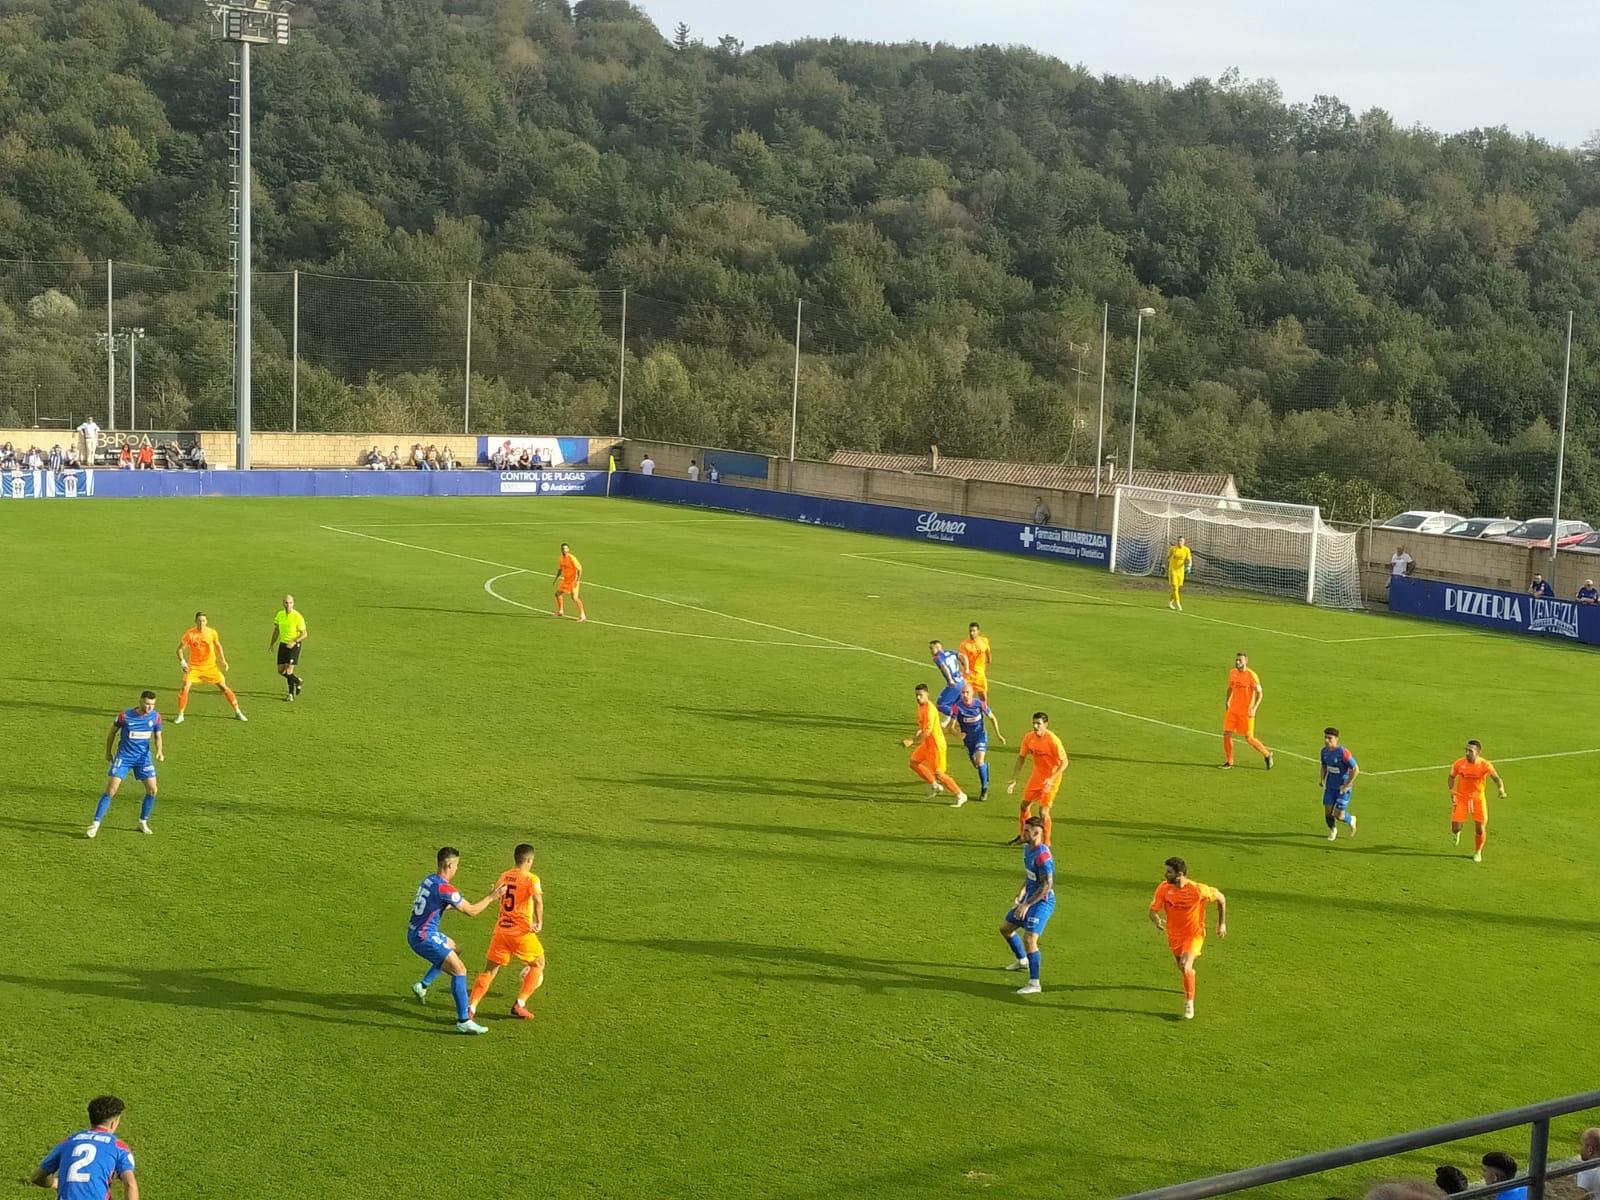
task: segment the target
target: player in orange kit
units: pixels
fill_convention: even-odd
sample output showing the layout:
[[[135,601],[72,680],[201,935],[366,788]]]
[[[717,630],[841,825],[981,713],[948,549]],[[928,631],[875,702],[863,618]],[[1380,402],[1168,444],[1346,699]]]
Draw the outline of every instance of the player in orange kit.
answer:
[[[514,848],[514,867],[502,873],[495,888],[501,897],[501,910],[486,956],[486,966],[473,983],[469,1000],[469,1016],[473,1017],[500,969],[515,958],[524,964],[519,995],[511,1010],[513,1017],[531,1020],[533,1015],[526,1006],[530,996],[543,984],[545,956],[538,934],[542,928],[543,902],[539,878],[531,872],[535,849],[524,842]]]
[[[211,627],[205,612],[196,612],[194,626],[182,635],[177,651],[183,673],[178,700],[178,713],[173,724],[183,724],[191,686],[195,683],[215,684],[232,708],[235,717],[242,722],[248,720],[239,705],[236,694],[227,686],[223,672],[230,669],[218,633]]]
[[[901,739],[902,746],[913,750],[908,766],[913,772],[930,784],[934,795],[947,790],[955,796],[952,806],[959,808],[967,802],[968,797],[947,772],[947,743],[941,720],[941,716],[931,700],[928,684],[917,684],[915,690],[918,725],[916,733],[912,737]]]
[[[1258,675],[1248,667],[1248,656],[1243,652],[1238,652],[1227,684],[1223,737],[1225,755],[1224,770],[1234,766],[1233,737],[1235,733],[1242,735],[1251,747],[1263,756],[1266,768],[1270,770],[1273,765],[1273,752],[1254,736],[1255,716],[1262,698],[1263,690]]]
[[[988,689],[987,670],[992,661],[992,648],[989,639],[981,633],[978,623],[972,622],[969,626],[969,637],[960,643],[957,648],[963,662],[966,682],[971,683],[978,698],[988,702]]]
[[[1205,904],[1215,901],[1218,909],[1218,938],[1226,938],[1226,900],[1224,894],[1216,889],[1188,878],[1186,860],[1172,856],[1165,861],[1165,880],[1157,888],[1149,908],[1149,918],[1158,930],[1163,931],[1182,975],[1185,998],[1184,1019],[1193,1019],[1196,984],[1194,964],[1203,951],[1206,929]]]
[[[1482,862],[1482,851],[1486,841],[1487,807],[1485,792],[1485,779],[1493,779],[1501,799],[1506,799],[1506,789],[1492,762],[1481,757],[1481,744],[1476,740],[1468,740],[1464,755],[1451,765],[1448,783],[1452,798],[1451,831],[1454,843],[1459,845],[1460,831],[1469,814],[1475,824],[1474,862]]]
[[[1021,739],[1011,778],[1007,787],[1007,794],[1013,794],[1022,765],[1031,753],[1033,759],[1032,772],[1026,785],[1019,811],[1019,835],[1007,845],[1022,844],[1028,819],[1035,804],[1039,805],[1043,825],[1045,845],[1050,845],[1052,825],[1051,809],[1068,765],[1067,753],[1059,737],[1048,728],[1048,714],[1042,711],[1033,713],[1031,730]]]
[[[571,554],[569,545],[562,542],[555,577],[555,614],[558,618],[564,615],[564,597],[570,594],[578,610],[578,622],[586,621],[586,613],[579,593],[582,569],[581,563]]]

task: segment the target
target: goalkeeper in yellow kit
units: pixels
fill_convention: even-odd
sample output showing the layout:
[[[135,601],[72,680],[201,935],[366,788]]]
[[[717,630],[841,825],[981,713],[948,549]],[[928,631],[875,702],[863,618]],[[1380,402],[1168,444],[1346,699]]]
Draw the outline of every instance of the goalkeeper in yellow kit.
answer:
[[[1170,585],[1169,608],[1182,612],[1181,593],[1187,573],[1193,569],[1193,557],[1184,537],[1180,536],[1175,544],[1168,549],[1167,571]]]

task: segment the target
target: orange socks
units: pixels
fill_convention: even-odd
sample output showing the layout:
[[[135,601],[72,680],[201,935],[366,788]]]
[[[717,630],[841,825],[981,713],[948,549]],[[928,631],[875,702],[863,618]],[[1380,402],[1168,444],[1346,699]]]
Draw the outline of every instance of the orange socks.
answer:
[[[1481,852],[1486,842],[1486,833],[1475,833],[1474,838],[1474,847],[1476,852]]]
[[[921,762],[914,762],[910,764],[910,769],[927,783],[931,785],[935,782],[935,773],[931,766]]]
[[[522,977],[522,986],[517,1003],[524,1006],[538,988],[542,985],[544,973],[542,965],[530,965],[525,970]]]
[[[186,685],[180,689],[178,700],[178,711],[180,715],[185,712],[189,698],[190,688]]]
[[[1253,736],[1249,736],[1246,741],[1254,750],[1265,758],[1269,752],[1267,747],[1261,742]]]
[[[960,786],[953,778],[946,774],[940,773],[936,777],[940,785],[953,795],[959,795],[962,790]]]
[[[230,706],[237,710],[239,706],[236,695],[232,690],[224,686],[222,690]]]
[[[1050,807],[1045,807],[1042,812],[1044,840],[1046,846],[1051,845],[1052,821]]]
[[[1225,756],[1225,762],[1231,766],[1234,762],[1233,742],[1231,733],[1223,733],[1223,741]]]
[[[469,997],[469,1006],[475,1010],[486,994],[492,982],[492,977],[486,971],[477,976],[472,986]]]
[[[1183,983],[1184,993],[1187,1000],[1192,1002],[1195,998],[1196,988],[1196,976],[1194,971],[1191,969],[1183,971]]]

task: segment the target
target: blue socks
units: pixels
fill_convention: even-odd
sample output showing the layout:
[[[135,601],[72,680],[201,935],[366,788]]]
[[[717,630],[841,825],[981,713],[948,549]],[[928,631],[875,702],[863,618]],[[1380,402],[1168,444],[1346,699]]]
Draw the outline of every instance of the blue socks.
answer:
[[[1340,814],[1339,820],[1353,827],[1354,823],[1353,815],[1347,810]]]
[[[422,987],[426,988],[431,986],[443,972],[443,967],[435,965],[429,968],[420,981]]]
[[[1040,969],[1041,955],[1039,951],[1034,951],[1027,954],[1026,957],[1028,964],[1030,981],[1034,982],[1038,982],[1040,975]]]
[[[1020,936],[1015,932],[1004,937],[1012,952],[1015,961],[1024,961],[1027,957]]]
[[[140,821],[148,821],[153,809],[156,797],[152,794],[146,793],[141,804],[140,817]]]
[[[95,812],[93,820],[97,823],[101,822],[108,812],[111,802],[111,796],[108,792],[102,794],[99,799]]]
[[[990,771],[988,763],[985,762],[978,765],[977,769],[982,790],[988,790],[990,783]]]
[[[452,976],[452,991],[456,1004],[458,1022],[463,1022],[469,1019],[469,991],[466,975]]]

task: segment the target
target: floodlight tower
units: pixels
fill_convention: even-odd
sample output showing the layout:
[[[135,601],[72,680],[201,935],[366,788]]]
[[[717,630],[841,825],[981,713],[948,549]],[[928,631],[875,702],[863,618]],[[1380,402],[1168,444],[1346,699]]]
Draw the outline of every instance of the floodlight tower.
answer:
[[[288,45],[290,0],[208,0],[213,35],[237,46],[234,105],[232,111],[235,159],[234,214],[235,270],[235,384],[237,424],[237,469],[250,468],[251,374],[251,270],[252,266],[250,64],[251,45]]]

